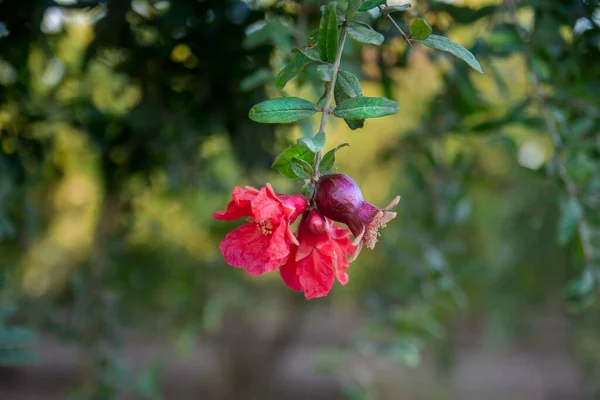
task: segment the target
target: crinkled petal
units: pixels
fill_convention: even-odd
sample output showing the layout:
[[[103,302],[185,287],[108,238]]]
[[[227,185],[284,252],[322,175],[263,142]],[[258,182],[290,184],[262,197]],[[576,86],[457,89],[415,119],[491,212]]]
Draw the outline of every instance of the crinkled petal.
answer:
[[[290,250],[290,243],[289,239],[287,235],[288,228],[288,224],[285,222],[278,226],[274,232],[270,236],[270,241],[269,246],[267,250],[267,254],[270,259],[280,259],[289,256]]]
[[[338,239],[334,241],[335,245],[334,245],[336,257],[335,258],[335,271],[337,280],[343,285],[347,285],[349,278],[347,272],[350,265],[350,262],[346,254],[352,254],[355,249],[351,242],[349,238],[344,238],[342,239]]]
[[[326,228],[321,234],[315,234],[309,231],[305,218],[300,223],[298,235],[299,247],[296,257],[296,261],[304,258],[308,256],[314,248],[316,248],[328,257],[334,257],[335,251],[332,245],[328,230]]]
[[[279,224],[285,216],[285,209],[281,201],[274,192],[271,185],[267,184],[265,187],[261,188],[258,194],[251,202],[252,213],[257,221],[269,221],[274,226]]]
[[[298,246],[292,246],[290,249],[290,255],[286,263],[279,268],[280,274],[283,281],[287,286],[296,291],[301,291],[303,289],[297,274],[297,265],[295,259],[295,254]]]
[[[285,263],[289,254],[289,249],[278,254],[278,258],[270,258],[268,250],[271,243],[271,236],[262,234],[255,223],[248,223],[239,227],[226,235],[225,239],[220,244],[220,248],[227,263],[235,267],[242,268],[246,267],[246,272],[251,275],[259,275],[265,272],[274,270]]]
[[[232,201],[229,202],[226,211],[218,211],[212,214],[213,219],[229,221],[243,217],[252,215],[251,201],[258,195],[259,191],[252,187],[248,186],[244,189],[236,186],[233,191],[232,196]]]
[[[300,283],[303,288],[306,299],[310,299],[322,297],[327,295],[333,286],[334,282],[334,276],[333,261],[332,257],[324,255],[315,249],[310,255],[296,262],[297,268],[297,273]]]

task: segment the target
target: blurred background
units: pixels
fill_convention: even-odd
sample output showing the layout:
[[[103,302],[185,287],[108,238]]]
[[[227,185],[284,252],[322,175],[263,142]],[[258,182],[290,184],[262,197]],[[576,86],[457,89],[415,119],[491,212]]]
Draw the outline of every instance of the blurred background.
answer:
[[[226,206],[233,186],[273,184],[277,192],[298,192],[302,183],[285,180],[269,168],[275,156],[298,138],[315,134],[319,118],[286,127],[251,123],[246,114],[253,104],[283,94],[272,84],[276,75],[319,22],[321,1],[229,0],[0,0],[0,400],[106,399],[594,399],[600,397],[600,311],[597,305],[600,233],[600,7],[595,0],[496,0],[414,1],[409,11],[391,14],[405,28],[417,16],[427,19],[436,34],[443,34],[470,49],[482,63],[483,76],[458,59],[415,43],[413,52],[389,23],[372,11],[361,16],[387,38],[380,48],[348,40],[341,67],[360,76],[366,95],[388,96],[401,104],[398,115],[367,121],[364,129],[352,131],[333,117],[328,124],[328,149],[348,141],[352,146],[338,151],[336,169],[355,178],[367,200],[383,206],[400,193],[399,215],[385,230],[375,251],[365,250],[351,267],[348,286],[336,285],[328,297],[309,301],[284,286],[276,273],[253,278],[223,262],[217,243],[237,225],[211,220],[211,213]],[[300,78],[290,82],[283,93],[318,100],[324,86],[310,67]]]

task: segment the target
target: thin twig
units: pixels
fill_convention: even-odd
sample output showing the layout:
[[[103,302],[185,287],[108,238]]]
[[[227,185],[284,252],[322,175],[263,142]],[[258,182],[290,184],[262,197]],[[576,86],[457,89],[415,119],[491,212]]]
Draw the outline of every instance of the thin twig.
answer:
[[[413,51],[414,50],[415,50],[413,46],[412,45],[410,36],[405,33],[402,29],[396,22],[390,14],[385,12],[384,10],[387,6],[388,5],[384,6],[378,6],[379,9],[382,14],[385,14],[385,18],[388,19],[399,32],[400,34]]]
[[[339,34],[338,46],[336,56],[334,63],[334,69],[332,78],[328,85],[319,128],[319,132],[324,132],[327,122],[327,118],[330,113],[333,96],[342,56],[343,49],[346,38],[346,33],[347,27],[345,22],[341,27]],[[317,180],[319,176],[319,166],[322,159],[322,150],[316,153],[314,169],[314,179]]]

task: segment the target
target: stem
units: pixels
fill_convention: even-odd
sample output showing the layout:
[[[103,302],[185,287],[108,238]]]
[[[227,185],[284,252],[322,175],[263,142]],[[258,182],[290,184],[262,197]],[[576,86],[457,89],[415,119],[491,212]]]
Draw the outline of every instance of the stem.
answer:
[[[334,63],[334,69],[332,78],[328,85],[319,128],[319,132],[324,131],[327,123],[327,118],[330,113],[334,90],[341,61],[342,54],[346,36],[347,25],[345,21],[341,27],[339,34],[338,45],[336,56]],[[316,153],[314,168],[314,181],[317,181],[319,176],[319,166],[322,159],[322,150]]]
[[[558,126],[549,109],[547,106],[539,78],[531,66],[532,54],[528,39],[525,32],[520,28],[516,14],[515,1],[509,0],[507,2],[513,24],[524,49],[524,55],[530,71],[534,92],[534,98],[542,111],[545,125],[547,130],[550,134],[554,145],[555,154],[554,158],[557,168],[559,176],[563,183],[568,196],[570,199],[580,203],[579,198],[578,189],[575,183],[570,177],[564,160],[560,153],[563,145]],[[577,228],[586,265],[585,270],[591,272],[592,265],[596,258],[596,254],[592,245],[591,231],[587,219],[583,216],[578,221]],[[596,274],[592,273],[594,285],[598,286],[598,278]]]
[[[411,39],[402,29],[395,21],[391,15],[389,13],[385,13],[384,10],[387,6],[386,4],[385,6],[381,5],[383,6],[378,6],[379,10],[384,14],[385,14],[385,18],[388,19],[399,32],[400,34],[413,51],[414,50],[415,50],[413,46],[412,47]]]

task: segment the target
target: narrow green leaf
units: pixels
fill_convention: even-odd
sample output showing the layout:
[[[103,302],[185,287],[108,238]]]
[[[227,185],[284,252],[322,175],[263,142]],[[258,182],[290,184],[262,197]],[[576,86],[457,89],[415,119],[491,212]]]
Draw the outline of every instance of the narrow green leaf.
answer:
[[[293,50],[294,52],[298,52],[302,54],[312,60],[322,62],[321,57],[320,59],[319,53],[318,46],[314,45],[316,46],[303,48],[302,49],[298,48],[294,48]]]
[[[333,64],[325,63],[317,66],[316,70],[320,80],[327,82],[331,81],[333,78],[334,71],[335,69]]]
[[[335,60],[338,44],[338,23],[336,13],[336,2],[330,2],[325,6],[320,23],[319,40],[319,51],[320,57],[323,61],[327,61],[333,63]]]
[[[577,225],[583,215],[582,207],[578,201],[572,198],[562,201],[560,207],[561,214],[558,227],[558,243],[563,245],[570,241],[577,229]]]
[[[428,47],[448,52],[461,59],[478,72],[483,73],[483,72],[479,63],[471,52],[459,44],[456,43],[445,37],[433,34],[425,39],[421,40],[416,39]]]
[[[410,34],[413,39],[423,40],[430,36],[432,32],[431,26],[423,19],[417,18],[412,24],[410,30]]]
[[[291,169],[290,163],[293,158],[301,159],[309,163],[313,163],[315,154],[303,143],[298,143],[290,146],[280,153],[272,164],[272,168],[284,176],[291,179],[296,179],[297,175]]]
[[[326,142],[326,135],[324,131],[320,131],[312,138],[304,138],[298,139],[298,143],[301,143],[308,147],[312,152],[317,152],[322,150]]]
[[[384,8],[382,12],[386,14],[389,14],[395,12],[400,12],[405,11],[411,8],[411,4],[409,3],[405,4],[404,4],[396,6],[388,6]]]
[[[326,174],[331,171],[334,165],[335,161],[335,155],[336,151],[342,148],[350,145],[348,143],[344,143],[327,152],[324,156],[319,166],[319,172],[322,174]]]
[[[249,118],[255,122],[266,123],[287,123],[294,122],[307,117],[314,115],[317,111],[312,103],[303,99],[295,97],[283,97],[264,101],[252,107],[249,112]]]
[[[362,0],[349,0],[347,8],[345,14],[349,21],[350,20],[351,20],[356,12],[359,8],[361,6]]]
[[[358,79],[356,76],[348,72],[340,70],[338,74],[334,91],[334,98],[337,105],[348,99],[363,95],[362,88]],[[346,124],[353,130],[364,127],[364,119],[354,120],[345,119]]]
[[[362,4],[359,9],[359,11],[367,11],[371,9],[379,6],[385,4],[386,0],[367,0],[362,3]]]
[[[309,58],[302,53],[298,53],[294,59],[287,64],[285,68],[280,71],[275,80],[275,86],[280,90],[284,88],[287,82],[299,74],[306,66],[310,62],[310,58]]]
[[[378,32],[372,29],[372,27],[366,24],[358,22],[350,22],[348,26],[347,32],[350,37],[360,42],[370,44],[377,45],[381,45],[384,40],[384,36]]]
[[[336,83],[336,87],[334,88],[334,92],[336,103],[337,104],[346,99],[364,95],[360,82],[356,76],[351,73],[341,70],[340,70],[337,77]]]
[[[336,117],[341,118],[355,120],[367,118],[375,118],[390,115],[398,112],[398,104],[394,101],[389,99],[378,97],[369,97],[359,96],[341,102],[335,109],[333,113]]]
[[[308,179],[314,174],[314,170],[311,164],[306,161],[299,158],[293,158],[290,162],[290,167],[292,171],[296,174],[296,176],[302,179]]]

